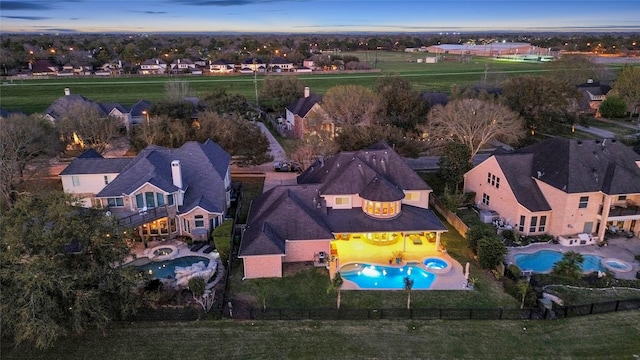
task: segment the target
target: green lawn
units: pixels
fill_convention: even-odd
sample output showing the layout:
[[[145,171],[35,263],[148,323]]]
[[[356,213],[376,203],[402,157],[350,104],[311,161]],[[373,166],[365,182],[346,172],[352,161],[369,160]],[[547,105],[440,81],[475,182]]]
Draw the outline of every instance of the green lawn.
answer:
[[[264,176],[252,177],[232,176],[232,181],[236,182],[241,182],[243,185],[243,196],[242,205],[240,209],[240,213],[238,216],[238,223],[242,224],[246,223],[248,215],[250,209],[251,201],[263,192],[264,180]]]
[[[640,289],[624,288],[577,288],[561,286],[553,286],[545,288],[545,292],[553,294],[563,299],[566,306],[579,305],[602,302],[640,298]]]
[[[128,106],[141,99],[156,101],[165,98],[164,83],[168,81],[188,81],[194,95],[202,97],[216,89],[225,89],[231,93],[238,93],[253,101],[255,94],[253,77],[244,75],[231,75],[227,76],[142,76],[100,79],[96,78],[62,78],[3,81],[1,88],[0,107],[10,110],[20,110],[26,112],[41,112],[64,93],[64,88],[69,88],[72,94],[78,94],[99,102],[117,102]],[[484,79],[485,71],[490,75],[509,76],[544,72],[544,65],[536,64],[519,64],[496,62],[486,59],[473,59],[470,63],[444,62],[436,64],[407,63],[403,54],[391,53],[386,58],[379,51],[379,67],[383,72],[363,73],[328,72],[324,73],[295,75],[315,92],[322,94],[332,86],[354,84],[371,88],[379,77],[389,74],[397,74],[410,80],[418,91],[449,91],[452,84],[465,85],[475,84]],[[264,76],[258,76],[259,87]]]
[[[1,351],[3,360],[22,359],[95,359],[137,359],[275,359],[449,359],[634,359],[640,352],[638,337],[640,330],[640,311],[629,311],[549,321],[396,321],[378,320],[356,321],[201,321],[185,323],[159,322],[116,323],[104,332],[89,332],[84,336],[68,338],[50,350],[40,351],[28,346],[13,347],[10,342],[3,341]]]

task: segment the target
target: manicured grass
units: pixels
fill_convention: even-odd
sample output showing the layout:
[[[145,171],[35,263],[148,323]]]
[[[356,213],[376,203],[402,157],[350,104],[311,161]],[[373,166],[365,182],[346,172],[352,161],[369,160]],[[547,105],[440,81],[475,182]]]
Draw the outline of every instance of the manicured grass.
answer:
[[[10,110],[19,110],[27,113],[44,111],[52,102],[63,95],[64,88],[69,88],[72,94],[79,94],[95,101],[104,102],[118,102],[128,107],[140,99],[155,101],[165,98],[164,84],[169,81],[188,81],[193,95],[203,97],[217,89],[224,89],[230,93],[237,93],[246,96],[250,101],[254,99],[255,90],[252,76],[240,75],[226,76],[143,76],[112,78],[62,78],[23,80],[10,80],[3,82],[0,100],[0,107]],[[315,92],[323,94],[332,86],[353,84],[371,88],[379,77],[389,74],[397,74],[410,80],[418,91],[449,91],[452,84],[467,85],[478,83],[484,78],[485,71],[502,76],[509,76],[544,72],[544,65],[534,64],[488,63],[488,59],[473,59],[470,63],[444,62],[436,64],[427,64],[409,63],[402,57],[394,59],[398,54],[390,53],[390,59],[384,59],[379,51],[381,72],[354,73],[334,72],[295,75]],[[264,78],[261,74],[258,78],[259,87]]]
[[[640,311],[628,311],[549,321],[394,321],[380,320],[354,321],[203,321],[185,323],[145,322],[114,324],[104,332],[92,332],[80,337],[72,337],[45,351],[40,351],[28,346],[13,347],[10,342],[2,341],[2,358],[6,360],[19,359],[121,359],[152,360],[185,358],[194,359],[398,359],[631,359],[640,353],[640,344],[637,337],[640,332]]]
[[[629,299],[640,299],[640,289],[614,288],[577,288],[561,286],[551,286],[545,288],[545,292],[553,294],[563,299],[565,306],[588,304]]]
[[[232,176],[232,181],[237,181],[243,183],[243,194],[242,205],[240,209],[240,213],[238,216],[238,223],[242,224],[246,223],[251,204],[251,201],[263,192],[264,182],[264,176],[252,177],[248,177],[236,176]]]

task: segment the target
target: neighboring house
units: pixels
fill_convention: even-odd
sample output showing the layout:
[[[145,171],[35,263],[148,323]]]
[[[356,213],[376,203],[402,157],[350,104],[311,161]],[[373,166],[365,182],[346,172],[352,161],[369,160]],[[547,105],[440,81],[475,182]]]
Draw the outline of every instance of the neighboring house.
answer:
[[[139,73],[144,75],[151,74],[162,74],[166,73],[167,65],[163,60],[155,58],[156,59],[151,59],[145,60],[142,64],[141,62]]]
[[[290,72],[294,71],[294,64],[290,61],[281,57],[274,57],[268,65],[268,69],[266,70],[273,72]]]
[[[498,213],[505,223],[519,233],[525,235],[549,234],[558,237],[563,244],[574,245],[603,241],[606,229],[613,227],[633,232],[640,236],[640,155],[616,140],[572,140],[561,138],[553,138],[510,153],[495,154],[466,173],[464,177],[464,192],[475,192],[475,201],[480,209],[492,210]],[[589,240],[579,239],[577,234],[589,234]]]
[[[209,68],[210,72],[215,73],[232,73],[234,70],[234,64],[225,59],[219,59],[209,64]]]
[[[241,65],[240,73],[244,73],[265,72],[266,70],[266,66],[262,60],[257,58],[249,58],[244,61]]]
[[[300,73],[312,73],[312,69],[304,66],[296,66],[294,69],[295,72]]]
[[[170,72],[173,73],[179,73],[177,74],[186,73],[191,73],[197,69],[196,65],[192,60],[188,59],[177,59],[171,63],[170,66]]]
[[[366,149],[354,152],[342,152],[326,159],[319,159],[297,178],[297,185],[282,185],[265,192],[253,201],[246,227],[243,233],[238,256],[243,259],[245,278],[282,277],[284,263],[313,261],[325,265],[322,260],[327,258],[331,277],[345,265],[360,262],[379,263],[386,264],[393,256],[394,252],[403,252],[405,261],[422,261],[427,254],[437,253],[440,249],[440,236],[447,228],[429,208],[429,196],[432,190],[387,143],[381,142]]]
[[[286,117],[284,125],[288,131],[292,131],[292,136],[296,138],[301,138],[306,134],[313,131],[325,130],[332,134],[335,130],[334,124],[328,121],[324,121],[325,117],[322,114],[320,103],[322,99],[321,95],[311,93],[309,87],[305,87],[304,92],[304,97],[297,100],[285,108]]]
[[[29,63],[29,69],[34,76],[54,76],[58,74],[59,68],[51,63],[47,60],[38,60]]]
[[[187,236],[195,239],[206,240],[211,230],[221,224],[229,207],[231,198],[230,155],[210,139],[203,143],[188,142],[178,149],[170,149],[152,145],[147,147],[134,158],[104,158],[91,150],[77,158],[60,174],[64,191],[74,194],[81,198],[85,207],[97,207],[106,209],[112,215],[118,218],[121,225],[136,228],[140,236],[145,239],[156,238],[173,238],[177,236]]]
[[[152,106],[150,102],[143,100],[139,100],[130,107],[129,111],[130,121],[131,121],[130,125],[137,125],[144,121],[147,121],[149,118],[149,111]]]
[[[611,89],[610,84],[598,81],[593,81],[592,79],[588,79],[586,83],[581,84],[577,86],[577,89],[583,94],[583,98],[581,103],[580,108],[596,115],[599,116],[599,108],[601,104],[606,98],[606,96]]]

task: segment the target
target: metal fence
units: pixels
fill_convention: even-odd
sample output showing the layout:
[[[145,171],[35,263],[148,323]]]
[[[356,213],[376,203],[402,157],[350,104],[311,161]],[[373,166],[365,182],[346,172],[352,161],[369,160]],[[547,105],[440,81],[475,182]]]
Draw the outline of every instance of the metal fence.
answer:
[[[631,299],[564,307],[555,306],[550,309],[546,308],[527,308],[523,309],[505,308],[426,308],[404,309],[354,309],[344,308],[338,309],[326,308],[304,309],[270,309],[264,310],[255,308],[251,310],[251,319],[260,320],[389,320],[520,320],[539,320],[563,318],[603,313],[640,309],[640,299]]]

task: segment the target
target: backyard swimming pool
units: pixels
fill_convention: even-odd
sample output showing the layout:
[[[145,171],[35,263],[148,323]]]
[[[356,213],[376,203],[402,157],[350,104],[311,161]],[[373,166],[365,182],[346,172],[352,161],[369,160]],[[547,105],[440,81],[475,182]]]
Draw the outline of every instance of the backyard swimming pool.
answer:
[[[546,273],[551,271],[555,263],[562,259],[563,253],[558,251],[550,250],[541,250],[534,253],[528,254],[517,254],[514,256],[516,265],[523,271],[531,271],[537,273]],[[594,255],[582,254],[584,260],[582,267],[583,272],[606,271],[602,264],[602,257]]]
[[[412,289],[417,290],[421,290],[429,289],[431,285],[436,278],[436,275],[427,271],[418,264],[408,264],[402,267],[395,267],[362,263],[344,265],[339,271],[343,279],[352,281],[358,285],[360,289],[384,289],[401,290],[405,288],[404,278],[408,276],[414,281]]]
[[[209,259],[205,257],[195,256],[187,256],[185,257],[181,257],[170,260],[155,262],[151,262],[144,265],[136,266],[136,269],[143,273],[151,275],[154,278],[159,279],[176,278],[175,267],[187,267],[201,261],[205,263],[205,268],[209,263]]]

